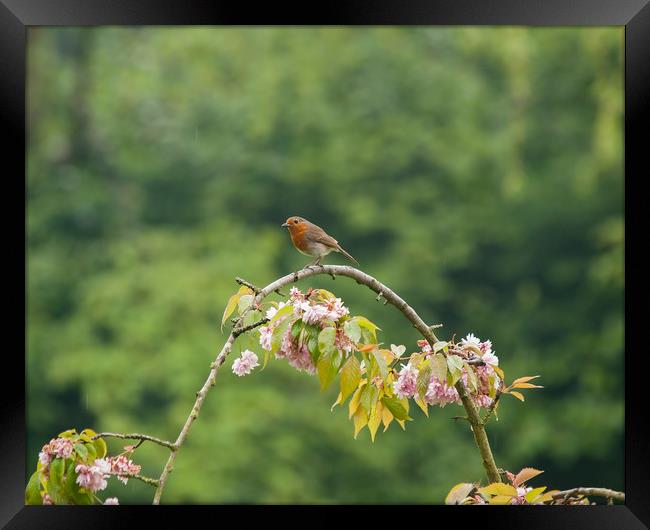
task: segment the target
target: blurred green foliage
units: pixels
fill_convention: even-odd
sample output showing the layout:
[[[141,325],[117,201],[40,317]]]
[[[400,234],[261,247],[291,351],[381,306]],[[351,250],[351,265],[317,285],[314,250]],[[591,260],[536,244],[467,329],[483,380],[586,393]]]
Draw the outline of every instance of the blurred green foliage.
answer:
[[[280,225],[289,215],[300,214],[323,227],[360,261],[363,269],[396,290],[430,323],[442,322],[441,339],[473,333],[492,340],[508,379],[539,373],[545,389],[528,393],[526,404],[506,397],[488,430],[498,466],[515,471],[527,465],[546,470],[543,484],[560,489],[581,485],[623,489],[623,263],[622,70],[623,28],[104,28],[30,28],[28,43],[28,344],[27,353],[28,471],[34,468],[41,445],[67,428],[146,433],[174,440],[228,332],[219,332],[221,313],[239,275],[260,286],[306,263]],[[344,409],[330,411],[337,389],[320,392],[317,378],[298,373],[279,360],[241,380],[232,374],[228,359],[180,455],[162,501],[170,503],[405,502],[441,503],[452,485],[484,477],[468,426],[451,420],[462,408],[434,409],[428,421],[417,408],[406,432],[392,428],[372,445],[366,430],[355,441]],[[365,314],[382,328],[382,341],[414,346],[417,335],[395,309],[376,302],[372,293],[350,281],[325,277],[301,286],[325,287],[343,298],[354,314]],[[125,503],[151,503],[153,490],[133,479],[126,487],[116,482],[107,492]],[[159,476],[167,450],[146,444],[135,453],[145,475]],[[336,254],[325,262],[345,262]]]

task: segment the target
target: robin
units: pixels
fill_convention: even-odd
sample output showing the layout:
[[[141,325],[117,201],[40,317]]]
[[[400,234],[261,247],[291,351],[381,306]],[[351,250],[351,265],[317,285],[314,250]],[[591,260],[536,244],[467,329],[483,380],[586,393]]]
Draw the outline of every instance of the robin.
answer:
[[[307,266],[320,265],[320,262],[323,257],[333,251],[341,253],[347,258],[358,265],[358,261],[342,248],[337,241],[326,233],[323,229],[301,217],[294,216],[289,218],[280,226],[288,228],[293,244],[297,250],[303,254],[317,258]]]

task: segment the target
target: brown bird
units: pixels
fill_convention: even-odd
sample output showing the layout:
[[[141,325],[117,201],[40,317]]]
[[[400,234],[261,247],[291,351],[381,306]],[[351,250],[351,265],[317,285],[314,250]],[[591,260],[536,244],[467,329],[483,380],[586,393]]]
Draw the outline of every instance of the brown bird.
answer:
[[[301,217],[294,216],[288,218],[281,226],[288,228],[291,236],[292,242],[296,249],[303,254],[317,258],[306,266],[320,265],[320,262],[323,257],[333,251],[341,253],[347,258],[358,265],[358,261],[342,248],[337,241],[326,233],[323,229]]]

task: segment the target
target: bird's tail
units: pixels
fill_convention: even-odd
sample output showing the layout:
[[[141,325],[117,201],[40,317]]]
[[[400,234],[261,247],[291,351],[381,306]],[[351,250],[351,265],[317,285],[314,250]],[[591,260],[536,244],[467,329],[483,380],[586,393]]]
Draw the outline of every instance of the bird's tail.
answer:
[[[346,258],[355,263],[359,266],[359,262],[346,251],[341,247],[339,245],[338,250],[339,252],[343,254]]]

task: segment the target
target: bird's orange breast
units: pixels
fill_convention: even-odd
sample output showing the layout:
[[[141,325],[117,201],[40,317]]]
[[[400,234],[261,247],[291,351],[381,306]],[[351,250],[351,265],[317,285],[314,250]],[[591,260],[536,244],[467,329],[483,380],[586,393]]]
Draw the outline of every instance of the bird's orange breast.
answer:
[[[296,248],[302,251],[307,251],[309,246],[309,242],[306,233],[309,227],[301,225],[295,226],[291,226],[289,227],[291,238],[293,243]]]

